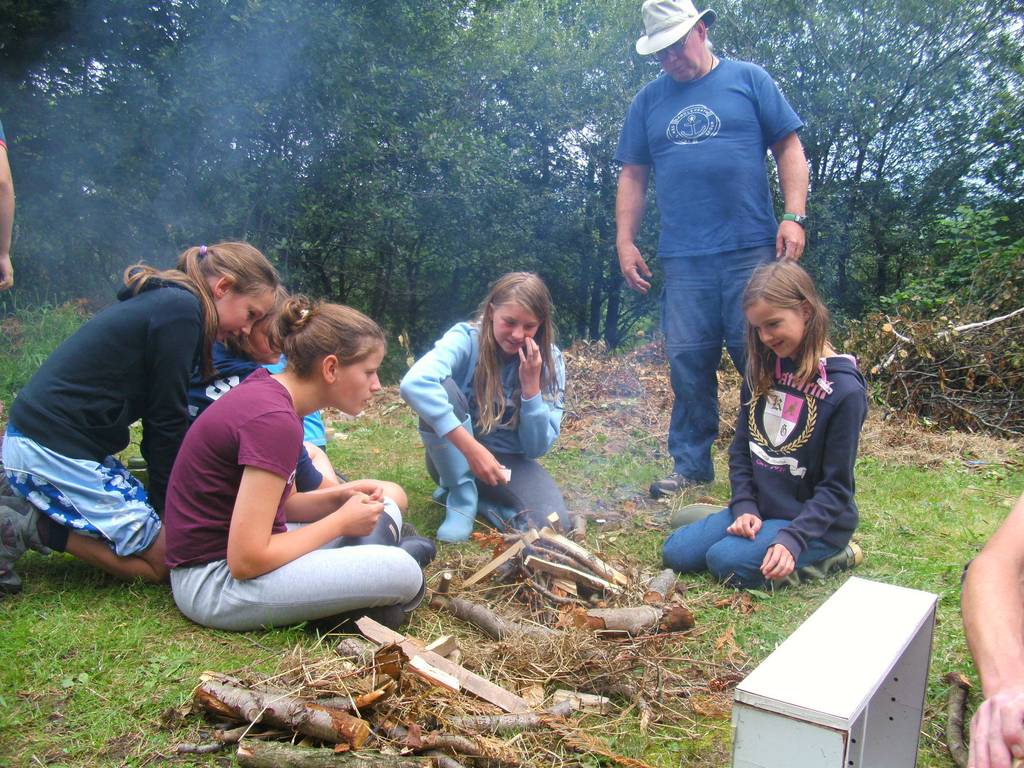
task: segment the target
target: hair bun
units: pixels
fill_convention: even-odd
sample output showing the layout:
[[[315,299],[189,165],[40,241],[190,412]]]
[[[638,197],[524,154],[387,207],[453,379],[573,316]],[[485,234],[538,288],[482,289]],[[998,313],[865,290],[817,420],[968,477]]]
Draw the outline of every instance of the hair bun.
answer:
[[[314,302],[304,295],[293,295],[287,299],[281,313],[283,325],[282,329],[285,335],[297,332],[305,328],[317,313],[318,303]]]

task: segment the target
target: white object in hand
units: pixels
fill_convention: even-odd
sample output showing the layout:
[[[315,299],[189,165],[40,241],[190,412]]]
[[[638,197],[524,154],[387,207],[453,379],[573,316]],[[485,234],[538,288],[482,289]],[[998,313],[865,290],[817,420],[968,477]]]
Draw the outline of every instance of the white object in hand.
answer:
[[[509,483],[511,479],[511,469],[503,466],[501,469],[502,476],[503,476],[506,483]]]

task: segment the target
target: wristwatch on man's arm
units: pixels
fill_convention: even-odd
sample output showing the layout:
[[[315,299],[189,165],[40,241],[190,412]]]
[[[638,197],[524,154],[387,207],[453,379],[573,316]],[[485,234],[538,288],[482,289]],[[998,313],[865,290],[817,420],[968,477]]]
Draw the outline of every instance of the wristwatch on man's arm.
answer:
[[[808,217],[805,215],[790,213],[784,213],[781,220],[788,221],[792,221],[805,228]]]

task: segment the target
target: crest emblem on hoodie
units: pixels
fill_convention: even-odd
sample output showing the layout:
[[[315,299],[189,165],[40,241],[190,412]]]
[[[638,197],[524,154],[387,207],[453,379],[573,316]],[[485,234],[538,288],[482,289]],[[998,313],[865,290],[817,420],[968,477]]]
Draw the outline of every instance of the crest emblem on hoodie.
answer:
[[[797,392],[774,388],[757,400],[749,410],[748,426],[752,440],[750,441],[779,454],[790,454],[802,447],[809,439],[813,431],[816,420],[817,403],[814,397]]]

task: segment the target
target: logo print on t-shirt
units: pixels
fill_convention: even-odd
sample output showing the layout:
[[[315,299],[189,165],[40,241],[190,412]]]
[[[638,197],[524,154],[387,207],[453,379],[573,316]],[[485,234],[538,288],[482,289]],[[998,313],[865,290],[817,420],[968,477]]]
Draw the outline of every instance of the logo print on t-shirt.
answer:
[[[803,407],[803,399],[792,394],[773,389],[766,395],[764,411],[762,419],[767,436],[773,446],[777,447],[786,441],[798,424]]]
[[[717,135],[721,126],[721,122],[717,115],[709,108],[700,104],[695,104],[682,109],[670,122],[666,132],[667,138],[675,144],[694,144],[702,142]]]

